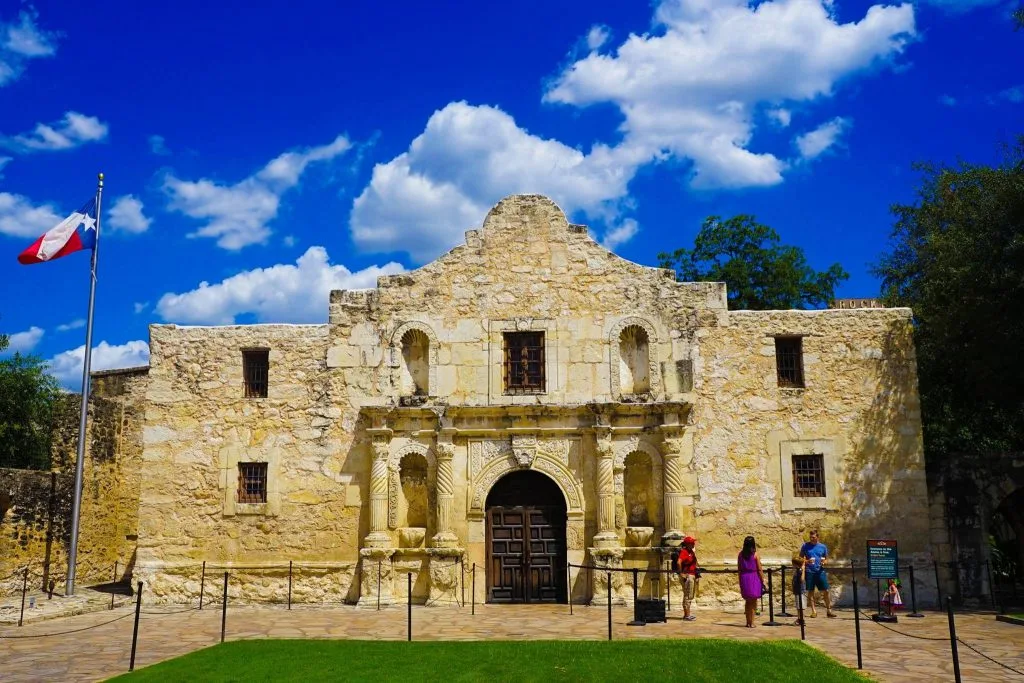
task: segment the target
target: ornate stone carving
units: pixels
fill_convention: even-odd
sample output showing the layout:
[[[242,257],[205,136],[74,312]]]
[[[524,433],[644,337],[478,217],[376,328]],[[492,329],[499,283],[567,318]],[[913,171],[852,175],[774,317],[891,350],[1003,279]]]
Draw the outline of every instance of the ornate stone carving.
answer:
[[[477,475],[482,469],[483,465],[483,442],[477,440],[469,441],[469,453],[470,475],[471,479]]]
[[[436,479],[437,501],[436,519],[437,523],[437,532],[434,538],[434,545],[438,547],[450,547],[456,545],[457,539],[452,530],[451,519],[455,487],[452,461],[454,456],[455,448],[451,442],[438,441],[435,446],[437,456]]]
[[[539,455],[533,461],[532,468],[545,473],[556,481],[565,496],[569,511],[582,511],[583,492],[581,482],[561,463]],[[474,482],[470,505],[471,511],[482,513],[487,494],[496,481],[501,477],[517,469],[518,465],[511,456],[488,462]]]
[[[584,522],[581,520],[572,520],[567,522],[566,531],[566,545],[568,550],[584,550],[585,532]]]

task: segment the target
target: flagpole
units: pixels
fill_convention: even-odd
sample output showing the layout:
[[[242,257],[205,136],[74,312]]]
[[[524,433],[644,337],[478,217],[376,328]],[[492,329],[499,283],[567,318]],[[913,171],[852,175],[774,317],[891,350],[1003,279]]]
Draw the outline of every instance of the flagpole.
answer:
[[[84,357],[79,432],[78,439],[72,517],[72,523],[66,584],[66,596],[74,595],[79,528],[83,482],[84,459],[87,437],[87,422],[90,381],[91,356],[97,264],[101,219],[101,205],[104,177],[103,173],[99,173],[96,194],[96,239],[92,250],[90,286]]]

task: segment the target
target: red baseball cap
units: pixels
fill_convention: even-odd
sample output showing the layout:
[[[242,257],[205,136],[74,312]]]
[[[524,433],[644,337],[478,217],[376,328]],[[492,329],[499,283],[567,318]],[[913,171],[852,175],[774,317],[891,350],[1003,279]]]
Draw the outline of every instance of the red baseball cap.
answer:
[[[695,545],[696,541],[693,537],[689,536],[685,536],[682,542],[683,545],[691,544],[689,545]]]

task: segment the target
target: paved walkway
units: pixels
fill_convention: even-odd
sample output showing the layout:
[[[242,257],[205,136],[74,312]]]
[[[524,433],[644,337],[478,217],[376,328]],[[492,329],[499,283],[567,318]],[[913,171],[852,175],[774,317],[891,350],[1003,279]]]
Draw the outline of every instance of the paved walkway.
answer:
[[[0,678],[6,682],[50,680],[96,681],[128,671],[134,610],[122,606],[114,610],[47,621],[18,628],[0,627]],[[478,605],[475,617],[469,608],[413,608],[413,636],[414,640],[603,639],[607,638],[607,610],[599,607],[576,607],[570,617],[567,606],[514,606]],[[406,639],[406,610],[400,607],[379,612],[345,607],[295,607],[291,612],[279,607],[229,606],[226,628],[228,640],[268,638],[319,638],[399,640]],[[953,681],[947,622],[943,614],[929,613],[925,619],[902,618],[894,628],[913,637],[897,634],[869,621],[862,621],[864,669],[876,679],[887,681]],[[169,614],[174,608],[150,607],[141,617],[136,667],[142,667],[219,642],[222,613],[216,607]],[[613,638],[640,638],[721,637],[742,640],[799,638],[800,630],[787,618],[783,627],[744,629],[742,614],[698,610],[696,622],[684,622],[674,613],[667,624],[628,627],[631,611],[618,607],[613,614]],[[957,617],[958,636],[991,657],[1024,671],[1024,627],[997,622],[992,615],[962,614]],[[841,609],[839,619],[809,619],[808,643],[852,666],[856,665],[853,614]],[[1024,677],[1001,668],[960,645],[961,669],[964,681],[1024,681]],[[78,632],[46,637],[36,636],[73,630]]]

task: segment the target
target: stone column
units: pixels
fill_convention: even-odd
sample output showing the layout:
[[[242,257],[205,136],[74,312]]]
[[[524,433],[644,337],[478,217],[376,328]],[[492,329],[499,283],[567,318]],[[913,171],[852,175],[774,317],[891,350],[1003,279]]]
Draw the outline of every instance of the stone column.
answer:
[[[599,548],[612,548],[620,546],[615,524],[614,465],[614,452],[610,434],[598,436],[597,443],[597,470],[596,477],[598,500],[598,532],[594,538],[595,546]]]
[[[372,462],[370,482],[370,532],[366,538],[365,545],[371,548],[380,548],[389,547],[392,541],[388,529],[388,461],[390,446],[390,437],[383,435],[373,435],[372,440]]]
[[[693,520],[692,509],[697,492],[696,474],[692,472],[692,439],[675,428],[665,434],[663,443],[665,535],[663,539],[666,545],[678,545],[685,533],[693,531],[687,527],[692,525]]]
[[[670,541],[682,538],[682,516],[683,496],[679,454],[667,452],[663,455],[664,471],[664,490],[665,540]]]
[[[454,479],[453,466],[454,446],[450,443],[438,442],[435,447],[436,461],[436,524],[437,531],[433,539],[433,545],[437,548],[454,548],[457,544],[458,540],[452,529],[451,519],[454,497]]]

